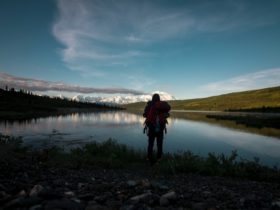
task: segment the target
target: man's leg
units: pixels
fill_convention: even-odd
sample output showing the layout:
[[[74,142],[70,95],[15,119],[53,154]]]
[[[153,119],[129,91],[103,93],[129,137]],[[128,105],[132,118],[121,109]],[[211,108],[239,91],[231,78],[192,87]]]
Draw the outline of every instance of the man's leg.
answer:
[[[163,131],[160,131],[157,135],[157,159],[161,159],[162,155],[163,147]]]
[[[153,149],[155,138],[155,133],[150,131],[149,133],[148,146],[148,150],[147,148],[148,154],[148,158],[152,165],[153,161]]]

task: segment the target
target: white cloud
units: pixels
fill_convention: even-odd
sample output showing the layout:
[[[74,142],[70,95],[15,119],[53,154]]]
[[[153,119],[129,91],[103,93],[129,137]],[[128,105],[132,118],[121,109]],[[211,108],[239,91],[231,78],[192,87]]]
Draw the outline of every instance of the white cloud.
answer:
[[[98,65],[107,64],[107,62],[115,63],[118,61],[147,55],[145,53],[139,50],[132,48],[123,47],[125,37],[123,37],[122,29],[117,26],[123,22],[122,20],[118,20],[118,11],[112,5],[104,3],[101,1],[71,1],[58,0],[58,5],[59,15],[53,27],[53,34],[65,47],[61,52],[63,57],[63,61],[72,69],[77,70],[77,66],[83,67],[88,61],[92,61]],[[131,35],[125,39],[135,42],[141,40],[136,37]],[[93,66],[91,62],[88,66]],[[76,69],[72,67],[76,65]]]
[[[63,60],[70,69],[81,71],[81,69],[87,68],[99,75],[101,71],[106,71],[106,65],[117,63],[127,63],[147,57],[154,56],[144,47],[169,39],[186,37],[192,34],[210,32],[219,32],[236,28],[241,26],[250,27],[270,23],[272,18],[268,18],[258,14],[252,14],[243,1],[214,1],[213,3],[208,1],[202,1],[199,3],[187,3],[181,7],[177,6],[164,5],[159,1],[136,1],[126,0],[118,1],[96,0],[57,0],[58,12],[58,16],[53,26],[53,34],[64,46],[61,52]],[[95,67],[99,65],[99,70]]]
[[[114,94],[118,93],[123,94],[130,94],[137,95],[144,94],[143,92],[131,89],[119,88],[105,88],[85,87],[74,85],[66,84],[62,82],[53,82],[49,81],[26,78],[13,76],[2,72],[0,72],[0,87],[3,88],[7,85],[10,88],[23,89],[33,91],[54,91],[71,92],[88,94],[89,93],[95,93]]]
[[[215,83],[210,83],[199,88],[199,91],[204,95],[214,95],[227,93],[234,92],[250,90],[264,88],[268,87],[279,86],[280,84],[280,68],[276,68],[272,69],[269,69],[260,71],[239,76],[222,81],[214,82]]]

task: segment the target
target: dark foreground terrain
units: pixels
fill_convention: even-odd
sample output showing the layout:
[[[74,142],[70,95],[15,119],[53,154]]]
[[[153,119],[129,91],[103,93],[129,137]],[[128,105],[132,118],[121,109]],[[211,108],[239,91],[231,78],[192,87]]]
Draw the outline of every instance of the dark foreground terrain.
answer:
[[[50,168],[38,171],[30,168],[26,168],[10,177],[5,177],[1,176],[0,195],[1,209],[44,209],[48,210],[57,209],[85,209],[89,210],[114,209],[204,209],[280,209],[280,189],[279,184],[265,183],[249,181],[241,181],[228,178],[199,176],[194,174],[190,175],[174,175],[169,177],[159,176],[153,176],[149,170],[145,171],[133,170],[72,170],[60,168]]]
[[[152,166],[146,163],[144,157],[130,151],[124,147],[115,145],[113,151],[109,152],[112,147],[112,142],[105,143],[98,148],[103,152],[107,151],[106,160],[96,155],[94,161],[83,149],[77,149],[68,156],[61,155],[57,150],[35,150],[27,149],[14,142],[10,143],[4,142],[5,138],[3,136],[0,147],[1,151],[0,168],[0,209],[21,209],[36,210],[43,209],[47,210],[60,209],[70,210],[79,209],[94,210],[117,209],[127,210],[140,209],[192,209],[196,210],[241,209],[280,209],[280,185],[277,180],[267,181],[251,181],[247,179],[234,177],[208,176],[203,175],[199,172],[181,173],[162,173],[161,168],[162,164],[167,164],[164,160]],[[123,159],[118,155],[117,146],[129,160],[123,162],[128,165],[117,164],[111,157],[121,160]],[[90,147],[92,152],[97,147]],[[179,162],[174,161],[175,166]]]

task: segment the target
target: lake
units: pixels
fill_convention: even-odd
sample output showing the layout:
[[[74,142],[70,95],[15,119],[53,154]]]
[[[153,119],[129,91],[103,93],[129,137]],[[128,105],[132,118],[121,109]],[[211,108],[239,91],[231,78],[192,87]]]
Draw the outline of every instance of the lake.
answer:
[[[109,111],[105,112],[83,113],[77,113],[64,116],[49,117],[20,122],[0,122],[0,132],[6,135],[21,136],[25,143],[37,147],[52,145],[56,145],[68,148],[79,146],[92,141],[102,142],[110,138],[115,139],[116,141],[138,149],[146,150],[147,144],[147,137],[143,132],[143,124],[144,120],[142,116],[134,113],[130,113],[123,111]],[[234,150],[237,150],[239,156],[252,161],[256,157],[260,157],[261,163],[272,166],[280,164],[280,139],[276,137],[271,137],[225,127],[221,125],[214,124],[207,122],[197,121],[181,118],[171,117],[167,126],[167,133],[164,138],[164,152],[181,152],[189,150],[195,154],[206,156],[209,152],[229,154]]]

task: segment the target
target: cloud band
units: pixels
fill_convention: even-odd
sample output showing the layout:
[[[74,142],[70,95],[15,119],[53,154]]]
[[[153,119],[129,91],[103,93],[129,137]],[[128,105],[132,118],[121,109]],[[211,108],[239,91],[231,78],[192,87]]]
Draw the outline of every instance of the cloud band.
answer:
[[[76,85],[71,85],[60,82],[55,82],[26,78],[13,76],[2,72],[0,72],[0,86],[5,88],[6,84],[8,87],[12,87],[18,89],[24,89],[32,91],[53,91],[72,92],[88,94],[93,93],[114,94],[129,94],[138,95],[145,94],[141,91],[133,90],[134,89],[116,88],[104,88],[84,87]]]
[[[228,93],[233,92],[243,91],[271,87],[280,85],[280,68],[275,68],[271,69],[268,69],[260,71],[242,75],[222,81],[214,82],[215,83],[206,84],[199,89],[208,95],[210,95],[207,93],[211,92],[211,95]]]

